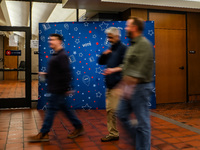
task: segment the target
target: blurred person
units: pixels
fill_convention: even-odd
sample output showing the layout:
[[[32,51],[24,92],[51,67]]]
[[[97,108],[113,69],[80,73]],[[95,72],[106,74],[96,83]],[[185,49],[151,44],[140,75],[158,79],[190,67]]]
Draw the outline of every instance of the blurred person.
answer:
[[[41,75],[46,75],[47,79],[48,86],[47,87],[49,94],[50,92],[50,97],[48,97],[48,103],[44,121],[42,127],[37,135],[28,137],[29,142],[36,142],[49,141],[49,138],[48,133],[51,129],[56,112],[60,110],[63,111],[66,116],[72,124],[73,125],[75,129],[72,133],[68,135],[68,138],[74,138],[82,134],[83,134],[84,130],[83,126],[81,122],[77,117],[74,110],[73,111],[70,107],[69,101],[65,99],[68,94],[72,93],[72,91],[70,91],[71,74],[69,62],[69,59],[65,52],[64,48],[62,46],[63,38],[61,35],[57,34],[51,34],[49,37],[49,45],[54,51],[55,52],[50,59],[47,69],[47,73],[43,72],[38,73]]]
[[[118,84],[122,77],[121,72],[116,72],[116,73],[109,75],[108,75],[105,77],[107,89],[106,94],[106,102],[107,122],[107,126],[109,133],[109,134],[104,137],[100,138],[102,142],[106,142],[115,140],[119,140],[119,132],[117,129],[116,121],[117,123],[116,116],[116,110],[119,100],[119,95],[115,94],[120,90],[116,88],[113,88]],[[126,49],[126,47],[120,40],[120,30],[119,30],[115,27],[110,27],[104,32],[107,34],[107,38],[111,46],[110,48],[103,52],[99,59],[99,64],[102,65],[106,65],[107,68],[113,68],[118,66],[122,63]]]
[[[124,72],[123,73],[123,78],[119,85],[123,90],[121,99],[119,103],[118,112],[117,110],[118,117],[122,123],[123,126],[132,138],[136,148],[136,150],[150,150],[151,144],[151,132],[150,119],[149,108],[148,103],[150,98],[152,87],[151,83],[153,78],[153,69],[154,65],[152,44],[142,35],[144,28],[144,22],[142,19],[135,17],[130,17],[127,21],[125,30],[126,30],[128,36],[131,40],[131,44],[128,49],[124,58],[123,65],[115,68],[110,68],[106,69],[104,73],[107,75],[120,71]],[[131,120],[130,116],[133,111],[136,118],[135,120]]]

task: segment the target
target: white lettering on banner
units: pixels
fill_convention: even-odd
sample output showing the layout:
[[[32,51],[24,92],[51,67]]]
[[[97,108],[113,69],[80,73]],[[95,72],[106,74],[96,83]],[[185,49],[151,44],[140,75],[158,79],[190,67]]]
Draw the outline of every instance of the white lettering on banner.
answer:
[[[82,44],[83,47],[93,46],[92,45],[90,41],[89,42],[89,43]]]

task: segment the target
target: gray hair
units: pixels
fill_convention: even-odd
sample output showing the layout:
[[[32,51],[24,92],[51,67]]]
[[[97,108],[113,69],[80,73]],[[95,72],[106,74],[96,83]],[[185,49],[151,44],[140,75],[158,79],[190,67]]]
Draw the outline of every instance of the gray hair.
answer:
[[[115,27],[111,27],[105,30],[106,35],[107,34],[111,34],[120,36],[121,34],[119,29]]]

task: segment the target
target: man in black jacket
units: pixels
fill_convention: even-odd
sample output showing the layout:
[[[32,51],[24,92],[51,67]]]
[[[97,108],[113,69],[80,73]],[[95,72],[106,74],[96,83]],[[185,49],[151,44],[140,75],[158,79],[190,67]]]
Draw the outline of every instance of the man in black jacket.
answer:
[[[67,94],[71,93],[70,88],[71,74],[69,62],[69,59],[65,52],[65,51],[62,46],[63,38],[61,35],[57,34],[51,34],[49,38],[49,42],[50,48],[54,49],[55,53],[52,56],[48,64],[48,66],[47,73],[41,72],[40,75],[46,75],[47,79],[48,87],[48,92],[52,94],[51,95],[48,100],[47,113],[46,111],[44,122],[42,127],[40,131],[37,135],[28,137],[30,143],[31,142],[36,142],[49,141],[49,138],[48,133],[50,129],[52,126],[55,115],[58,110],[62,110],[65,114],[74,127],[75,129],[72,133],[68,135],[68,138],[74,138],[80,135],[84,132],[83,126],[81,122],[77,117],[75,114],[74,110],[71,109],[70,106],[69,102],[65,99]]]
[[[106,101],[107,121],[107,126],[109,133],[109,134],[102,138],[101,139],[102,142],[106,142],[116,140],[120,139],[119,138],[119,133],[116,127],[116,109],[118,104],[119,98],[119,94],[115,94],[119,92],[120,92],[118,88],[115,87],[119,82],[121,79],[121,72],[118,72],[113,74],[105,76],[107,89],[106,94]],[[126,46],[120,41],[120,31],[115,27],[109,27],[105,32],[107,35],[108,41],[109,41],[111,45],[110,49],[107,50],[103,52],[99,59],[99,64],[102,65],[106,65],[107,68],[113,68],[119,66],[121,63],[122,65],[124,55],[126,50]]]

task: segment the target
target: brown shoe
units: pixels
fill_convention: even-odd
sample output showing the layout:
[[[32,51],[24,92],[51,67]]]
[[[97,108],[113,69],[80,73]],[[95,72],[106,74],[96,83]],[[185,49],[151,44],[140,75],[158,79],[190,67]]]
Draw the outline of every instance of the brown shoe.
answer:
[[[43,135],[43,133],[38,133],[37,135],[33,136],[29,136],[28,138],[28,142],[45,142],[49,141],[49,135],[47,134]]]
[[[75,129],[72,133],[70,133],[67,137],[71,139],[74,138],[75,138],[83,134],[84,132],[84,128],[82,127],[80,128]]]
[[[101,139],[102,143],[103,142],[115,141],[119,140],[119,136],[117,136],[117,137],[108,135],[102,138]]]

